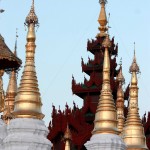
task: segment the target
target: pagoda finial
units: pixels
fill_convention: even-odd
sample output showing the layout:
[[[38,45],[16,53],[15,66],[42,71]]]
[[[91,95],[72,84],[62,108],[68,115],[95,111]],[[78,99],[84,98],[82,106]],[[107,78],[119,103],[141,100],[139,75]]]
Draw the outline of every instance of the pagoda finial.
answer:
[[[122,134],[124,142],[125,142],[128,148],[128,149],[145,150],[147,149],[146,142],[143,125],[139,115],[138,98],[138,88],[137,83],[138,85],[137,75],[140,71],[136,61],[135,50],[134,48],[134,55],[132,64],[129,70],[132,75],[131,76],[131,82],[129,94],[130,99],[129,100],[128,114],[126,120],[125,125],[123,130],[123,134]]]
[[[18,29],[16,27],[16,39],[15,43],[14,52],[15,56],[17,56],[17,45],[18,33]]]
[[[118,75],[116,79],[118,83],[117,98],[116,103],[117,111],[118,125],[118,129],[120,133],[120,136],[123,130],[124,122],[124,93],[122,87],[122,86],[125,82],[125,81],[122,71],[122,58],[120,61],[120,69]]]
[[[15,101],[15,106],[13,114],[14,114],[15,118],[27,118],[42,119],[44,116],[41,111],[41,106],[42,106],[40,94],[38,86],[37,76],[36,75],[34,57],[35,59],[35,47],[36,49],[35,40],[36,39],[35,32],[35,26],[38,25],[38,19],[35,13],[34,6],[34,0],[32,2],[31,10],[26,18],[26,20],[25,24],[27,25],[28,29],[27,37],[26,52],[26,61],[23,73],[20,84],[20,86],[18,89],[17,95]]]
[[[67,124],[67,128],[64,135],[65,145],[65,150],[71,150],[70,143],[70,142],[72,139],[71,133],[69,127],[68,122]]]
[[[109,50],[108,50],[111,46],[111,42],[109,38],[109,36],[108,34],[104,40],[103,45],[105,48],[104,56],[103,73],[103,81],[101,93],[99,102],[96,113],[95,118],[95,122],[94,120],[95,125],[94,127],[93,134],[104,133],[108,134],[106,133],[118,134],[117,125],[117,115],[115,106],[114,102],[110,85],[110,65]],[[106,126],[103,125],[107,122]]]
[[[101,36],[100,37],[106,36],[106,33],[108,29],[108,27],[106,27],[108,21],[107,20],[106,12],[105,7],[105,6],[107,2],[107,0],[99,0],[99,2],[101,6],[101,10],[99,16],[98,21],[100,25],[99,29],[100,31],[100,32],[97,36],[97,37]]]
[[[38,27],[39,24],[37,15],[35,13],[34,4],[34,0],[32,0],[32,5],[29,13],[27,17],[26,16],[25,25],[29,26],[31,24],[37,25]]]
[[[134,52],[133,61],[130,67],[129,72],[132,73],[133,72],[140,73],[140,70],[138,65],[136,61],[135,47],[135,41],[134,44]]]

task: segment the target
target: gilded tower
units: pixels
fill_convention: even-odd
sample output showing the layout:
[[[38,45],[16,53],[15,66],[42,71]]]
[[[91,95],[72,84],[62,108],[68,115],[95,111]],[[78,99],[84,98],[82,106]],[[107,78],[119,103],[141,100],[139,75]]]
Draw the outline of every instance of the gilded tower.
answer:
[[[3,119],[6,124],[9,124],[9,122],[13,117],[12,113],[14,110],[14,105],[15,99],[17,92],[17,83],[16,72],[13,68],[10,74],[10,77],[6,93],[5,101],[4,105],[5,104],[4,106]],[[17,40],[18,36],[16,32],[16,38],[14,54],[17,58]]]
[[[109,52],[109,48],[111,45],[111,43],[109,39],[109,36],[106,36],[105,41],[104,39],[103,45],[105,48],[104,56],[103,73],[103,83],[100,98],[99,102],[95,116],[95,120],[94,123],[95,123],[94,127],[93,134],[103,133],[107,133],[118,134],[117,125],[117,115],[115,106],[113,98],[112,93],[110,86],[110,63]]]
[[[18,89],[17,95],[15,101],[15,106],[13,114],[14,114],[15,118],[31,118],[42,119],[44,116],[41,111],[41,106],[42,106],[40,94],[38,86],[37,76],[36,75],[34,58],[36,45],[35,44],[36,37],[35,32],[35,27],[39,25],[37,16],[36,16],[34,8],[34,0],[30,11],[27,17],[26,16],[25,24],[28,28],[28,31],[26,39],[27,40],[26,49],[26,60],[23,73],[21,79],[20,83],[20,87]]]
[[[138,88],[137,84],[138,84],[137,74],[140,72],[139,67],[136,61],[135,51],[134,49],[134,54],[133,61],[130,67],[129,71],[131,74],[131,82],[129,94],[130,99],[129,100],[128,114],[127,117],[123,131],[123,139],[127,146],[127,149],[130,150],[146,150],[147,148],[146,144],[146,140],[144,132],[144,129],[139,115],[138,98]]]
[[[110,53],[109,53],[111,45],[111,42],[108,34],[106,33],[107,29],[106,24],[107,26],[107,21],[105,9],[106,0],[100,0],[101,7],[101,11],[98,20],[101,26],[99,29],[101,29],[100,32],[99,36],[103,36],[104,38],[104,42],[103,40],[102,46],[104,49],[104,53],[103,72],[103,81],[102,88],[99,101],[96,112],[95,117],[94,125],[94,129],[92,133],[93,134],[89,142],[88,141],[85,145],[88,150],[102,150],[106,149],[113,150],[113,149],[118,150],[125,150],[126,148],[125,144],[124,143],[121,138],[121,137],[118,136],[119,132],[117,128],[117,114],[115,104],[114,102],[110,84]]]
[[[125,81],[122,71],[122,64],[120,64],[120,68],[119,73],[116,79],[118,83],[117,98],[116,104],[117,110],[117,115],[118,125],[117,127],[120,133],[121,134],[123,130],[125,117],[124,116],[124,93],[122,88],[122,84],[123,85]]]
[[[17,93],[15,100],[14,110],[13,115],[14,119],[10,120],[10,122],[8,126],[8,134],[6,138],[4,139],[3,144],[5,148],[5,150],[30,150],[28,149],[37,150],[51,150],[51,143],[47,138],[48,130],[44,123],[45,122],[41,119],[45,116],[41,113],[41,106],[42,106],[39,89],[38,88],[38,83],[36,75],[34,59],[35,49],[36,47],[35,42],[36,38],[35,33],[35,27],[38,26],[38,19],[35,13],[34,6],[34,0],[33,0],[30,12],[26,18],[25,24],[26,24],[28,28],[26,50],[26,60],[23,73],[21,79],[20,83],[20,87],[18,88]]]

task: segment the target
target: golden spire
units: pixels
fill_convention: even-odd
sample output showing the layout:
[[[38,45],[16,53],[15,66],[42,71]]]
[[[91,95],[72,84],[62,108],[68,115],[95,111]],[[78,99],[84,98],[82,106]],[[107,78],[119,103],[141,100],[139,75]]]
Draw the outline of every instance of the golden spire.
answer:
[[[99,29],[100,31],[100,33],[96,36],[99,37],[99,36],[102,37],[107,35],[106,32],[108,29],[106,26],[107,24],[107,18],[106,13],[105,6],[107,2],[107,0],[99,0],[99,2],[101,5],[101,10],[99,16],[98,21],[100,25]]]
[[[16,118],[29,118],[42,119],[44,116],[41,111],[41,106],[42,106],[40,94],[38,86],[37,76],[36,75],[34,58],[36,45],[35,44],[36,37],[35,34],[35,27],[38,26],[38,19],[35,13],[34,6],[34,0],[32,2],[31,10],[26,18],[25,24],[28,28],[27,38],[26,51],[26,60],[20,84],[20,86],[18,89],[17,95],[15,101],[15,106],[14,111],[13,113]]]
[[[119,133],[117,129],[117,115],[115,106],[114,102],[110,85],[110,65],[109,48],[111,47],[111,43],[108,35],[107,35],[103,43],[103,45],[105,48],[104,56],[103,73],[103,83],[100,98],[97,109],[95,117],[93,134],[104,133],[120,134]]]
[[[67,123],[67,128],[64,135],[65,145],[65,150],[71,150],[70,146],[70,142],[72,139],[71,133],[69,127]]]
[[[17,92],[17,83],[16,74],[15,70],[12,70],[10,74],[10,77],[8,86],[6,94],[5,103],[3,115],[3,119],[7,125],[9,123],[9,119],[10,120],[13,118],[12,113],[14,110],[14,105],[15,99]],[[14,53],[17,58],[17,37],[18,39],[17,28],[16,31],[16,40],[15,42]]]
[[[145,150],[147,149],[146,142],[143,125],[142,126],[141,120],[139,115],[138,100],[138,85],[137,87],[138,82],[137,78],[137,74],[140,73],[139,66],[138,66],[136,61],[135,50],[134,51],[134,55],[132,64],[129,70],[132,75],[131,80],[131,82],[129,94],[130,98],[129,102],[128,113],[127,117],[123,131],[123,139],[126,144],[128,148],[126,149],[131,150]]]
[[[122,61],[120,64],[120,69],[118,74],[117,79],[116,79],[119,85],[118,86],[117,95],[117,99],[116,103],[117,111],[118,125],[118,129],[120,133],[121,134],[123,130],[124,122],[124,93],[122,88],[122,84],[123,85],[125,81],[122,71]]]
[[[0,70],[0,113],[4,111],[4,101],[5,97],[3,87],[3,81],[2,77],[4,74],[4,70]]]

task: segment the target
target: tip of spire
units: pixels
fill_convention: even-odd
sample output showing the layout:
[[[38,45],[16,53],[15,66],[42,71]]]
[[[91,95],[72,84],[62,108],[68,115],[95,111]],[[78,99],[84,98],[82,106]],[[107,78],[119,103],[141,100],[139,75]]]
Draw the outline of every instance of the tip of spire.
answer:
[[[135,41],[134,43],[134,52],[133,61],[130,67],[129,72],[132,73],[133,72],[140,73],[140,70],[136,60],[135,46]]]
[[[16,38],[14,51],[15,56],[17,56],[17,45],[18,33],[18,29],[16,27]]]
[[[34,4],[34,0],[32,0],[32,5],[29,13],[27,17],[26,16],[25,25],[29,26],[31,24],[37,25],[38,27],[39,24],[37,15],[35,13]]]
[[[100,25],[99,29],[100,31],[100,32],[97,36],[97,37],[101,36],[100,37],[106,36],[106,31],[108,30],[107,23],[108,23],[107,18],[105,7],[105,5],[107,2],[107,0],[99,0],[99,2],[101,6],[101,8],[99,16],[98,21]]]
[[[135,41],[134,44],[134,58],[136,58],[135,49]]]

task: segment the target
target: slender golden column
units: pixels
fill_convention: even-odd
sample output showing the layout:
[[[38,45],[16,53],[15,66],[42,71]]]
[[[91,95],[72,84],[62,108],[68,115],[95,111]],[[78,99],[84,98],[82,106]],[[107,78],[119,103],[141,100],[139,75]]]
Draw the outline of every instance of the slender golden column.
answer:
[[[3,119],[6,124],[10,123],[9,122],[13,117],[12,113],[14,110],[14,106],[15,98],[17,94],[17,83],[16,74],[15,70],[12,70],[10,74],[10,77],[8,86],[6,94],[5,103],[3,115]],[[14,55],[17,56],[17,40],[18,36],[16,31],[16,39],[15,46]]]
[[[140,71],[136,61],[135,50],[134,51],[134,56],[132,64],[129,70],[132,75],[131,78],[131,82],[129,94],[130,97],[129,104],[127,119],[126,118],[125,126],[123,130],[123,139],[127,146],[128,147],[127,150],[145,150],[147,149],[146,142],[143,125],[142,126],[141,120],[139,115],[138,98],[138,88],[137,83],[138,85],[137,75]]]
[[[17,93],[17,83],[16,76],[16,72],[13,70],[10,75],[10,78],[6,94],[5,103],[3,115],[3,119],[6,124],[10,121],[9,120],[13,118],[12,113],[14,111],[14,107],[15,97]]]
[[[97,36],[98,38],[98,36],[102,37],[107,35],[106,32],[108,29],[106,25],[107,25],[107,18],[106,14],[105,5],[107,2],[107,0],[99,0],[100,5],[101,3],[101,8],[99,16],[98,21],[100,25],[99,29],[100,31],[100,32]]]
[[[118,86],[117,95],[117,99],[116,103],[117,111],[118,125],[118,129],[120,133],[120,136],[123,130],[124,122],[125,119],[124,116],[124,93],[122,88],[122,84],[123,85],[125,81],[122,71],[122,64],[120,64],[120,70],[116,80],[117,80],[118,84],[119,84]]]
[[[17,95],[15,101],[15,106],[13,114],[14,114],[15,118],[29,118],[42,119],[44,116],[41,111],[41,106],[42,106],[40,94],[38,86],[37,76],[36,75],[34,58],[35,50],[36,47],[35,42],[36,38],[35,33],[35,27],[38,26],[38,19],[35,13],[34,6],[34,0],[33,1],[30,12],[26,18],[25,24],[28,28],[27,38],[26,51],[26,60],[23,73],[21,80],[20,86],[18,89]]]
[[[93,134],[104,133],[120,134],[119,133],[117,127],[117,115],[115,106],[114,102],[110,85],[110,62],[109,49],[111,45],[111,43],[108,35],[107,35],[103,43],[103,45],[105,48],[104,56],[103,73],[103,83],[100,98],[96,112],[94,124],[95,124],[94,127]]]
[[[65,145],[65,150],[71,150],[70,143],[70,142],[72,138],[70,130],[68,125],[67,124],[67,128],[64,135]]]
[[[4,110],[4,101],[5,97],[3,87],[3,81],[2,77],[4,74],[4,70],[0,70],[0,112],[3,112]]]

